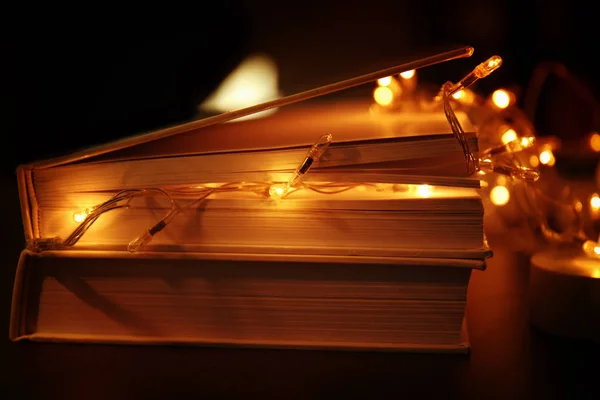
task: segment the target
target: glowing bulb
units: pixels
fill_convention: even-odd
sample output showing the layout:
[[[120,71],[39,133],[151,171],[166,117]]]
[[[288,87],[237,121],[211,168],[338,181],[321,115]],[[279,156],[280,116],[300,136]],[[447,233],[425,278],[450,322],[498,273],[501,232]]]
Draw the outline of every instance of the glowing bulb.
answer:
[[[596,211],[600,209],[600,197],[597,195],[599,194],[594,194],[590,199],[590,205],[593,210]]]
[[[421,197],[426,198],[430,197],[433,191],[433,188],[429,185],[425,184],[423,185],[419,185],[416,190],[417,194]]]
[[[380,86],[375,89],[375,90],[373,94],[375,101],[379,104],[383,106],[387,106],[391,104],[394,96],[392,90],[388,87],[384,86]]]
[[[517,134],[513,129],[509,129],[503,134],[501,139],[503,144],[507,144],[512,141],[517,140]]]
[[[574,202],[574,208],[576,212],[581,212],[583,209],[583,204],[582,202],[577,200],[577,201]]]
[[[383,87],[388,86],[392,83],[392,77],[390,76],[382,78],[381,78],[377,80],[378,85]]]
[[[81,223],[92,213],[93,209],[94,208],[86,208],[86,209],[80,212],[77,212],[73,214],[73,218],[76,223]]]
[[[495,91],[494,91],[492,95],[492,101],[495,106],[502,109],[507,108],[510,104],[511,100],[510,95],[506,90],[500,89]]]
[[[594,257],[600,257],[600,247],[597,242],[591,241],[592,240],[588,240],[583,243],[582,248],[585,253],[589,256]]]
[[[509,202],[510,198],[510,194],[508,190],[505,186],[495,186],[490,192],[490,199],[493,204],[497,206],[501,206],[505,205]]]
[[[554,163],[554,157],[551,151],[550,150],[546,150],[539,154],[539,160],[541,164],[552,166]]]
[[[415,74],[415,70],[411,70],[407,71],[400,73],[400,76],[404,79],[411,79]]]
[[[86,212],[77,212],[73,214],[73,218],[76,223],[80,223],[84,221],[88,215]]]
[[[593,132],[590,137],[589,142],[590,147],[593,151],[598,152],[600,152],[600,134]]]
[[[537,156],[535,155],[531,155],[529,159],[529,164],[530,162],[531,167],[536,168],[539,164],[539,160]]]
[[[453,94],[452,95],[453,98],[457,100],[461,99],[462,98],[464,94],[464,90],[461,89]]]
[[[269,191],[269,195],[270,197],[275,199],[279,199],[284,196],[287,192],[288,188],[286,184],[274,184],[270,186]]]

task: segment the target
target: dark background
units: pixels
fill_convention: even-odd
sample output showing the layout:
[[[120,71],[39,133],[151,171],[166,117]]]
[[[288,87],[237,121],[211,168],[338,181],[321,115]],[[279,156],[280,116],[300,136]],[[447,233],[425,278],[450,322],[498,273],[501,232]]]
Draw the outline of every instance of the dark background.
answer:
[[[0,333],[0,361],[10,372],[1,376],[19,398],[28,393],[38,397],[111,398],[118,394],[125,398],[162,393],[161,397],[203,395],[223,396],[227,394],[310,398],[317,393],[329,398],[341,394],[428,394],[440,397],[505,398],[587,397],[594,383],[598,349],[533,333],[526,321],[526,260],[497,255],[488,271],[475,274],[468,312],[474,317],[472,358],[312,352],[264,352],[253,350],[182,349],[96,346],[14,345],[1,337],[7,331],[11,289],[19,251],[24,247],[14,170],[18,164],[68,153],[76,149],[192,119],[197,105],[250,53],[263,52],[273,57],[279,66],[281,91],[286,95],[364,71],[367,66],[385,67],[416,51],[447,44],[473,45],[477,51],[471,59],[455,61],[420,71],[419,79],[436,83],[459,79],[477,64],[495,53],[504,57],[501,70],[476,85],[484,95],[502,86],[524,89],[536,64],[548,60],[560,61],[584,81],[595,95],[599,89],[596,58],[599,37],[596,16],[587,5],[576,1],[481,1],[442,2],[414,1],[309,2],[238,1],[198,2],[190,9],[161,4],[161,8],[109,8],[101,3],[66,9],[23,6],[0,14],[2,176],[3,239],[1,245],[4,266]],[[588,121],[578,124],[553,123],[575,120],[567,114],[546,112],[536,122],[542,134],[558,134],[573,141],[595,127]],[[565,95],[561,104],[578,104]]]

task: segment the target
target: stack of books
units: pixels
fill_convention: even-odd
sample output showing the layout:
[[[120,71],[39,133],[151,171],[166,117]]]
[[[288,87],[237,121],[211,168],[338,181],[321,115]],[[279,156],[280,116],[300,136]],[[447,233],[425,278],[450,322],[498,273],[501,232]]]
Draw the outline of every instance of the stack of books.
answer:
[[[198,129],[185,125],[57,159],[21,166],[17,172],[27,245],[21,256],[15,284],[10,335],[13,340],[136,343],[171,343],[457,352],[468,351],[464,316],[468,283],[472,269],[483,269],[490,252],[484,243],[482,203],[478,193],[479,180],[469,177],[463,152],[442,113],[373,113],[368,103],[329,103],[287,107],[266,118],[205,125]],[[269,196],[269,185],[289,181],[316,139],[328,133],[334,140],[290,193],[274,198]],[[73,216],[109,201],[117,193],[142,189],[157,195],[135,197],[100,215],[74,242],[64,242],[83,222]],[[128,252],[128,243],[149,229],[154,236],[139,252]],[[472,149],[477,150],[476,131],[464,115],[458,114]],[[249,184],[265,190],[241,190]],[[155,233],[156,221],[167,221]],[[227,187],[232,190],[206,190]]]
[[[164,215],[170,203],[163,195],[134,199],[128,206],[102,214],[73,247],[42,251],[24,250],[15,287],[11,333],[13,339],[151,343],[191,343],[466,352],[464,321],[467,287],[472,269],[483,269],[489,252],[484,245],[482,204],[478,194],[479,180],[467,177],[463,152],[442,113],[372,114],[367,104],[335,104],[292,107],[267,118],[222,124],[71,162],[33,164],[18,169],[24,220],[30,243],[40,238],[66,238],[78,225],[72,215],[106,201],[118,191],[145,188],[171,189],[182,210],[140,253],[127,252],[127,244]],[[303,160],[314,139],[327,132],[334,141],[305,177],[304,183],[348,184],[347,190],[339,193],[322,193],[300,188],[279,200],[248,191],[219,192],[194,205],[188,195],[178,199],[177,191],[231,182],[285,182]],[[464,115],[459,115],[473,149],[477,143],[474,129]]]

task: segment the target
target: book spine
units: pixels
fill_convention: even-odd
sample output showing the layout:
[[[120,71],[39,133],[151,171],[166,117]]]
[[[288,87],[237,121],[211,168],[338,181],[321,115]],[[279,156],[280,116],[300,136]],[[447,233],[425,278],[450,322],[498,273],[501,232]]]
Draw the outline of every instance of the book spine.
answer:
[[[37,221],[37,202],[35,196],[35,191],[33,187],[32,176],[32,170],[23,166],[17,167],[17,179],[20,202],[23,225],[26,243],[34,239],[32,238],[37,237],[36,232],[39,232]]]

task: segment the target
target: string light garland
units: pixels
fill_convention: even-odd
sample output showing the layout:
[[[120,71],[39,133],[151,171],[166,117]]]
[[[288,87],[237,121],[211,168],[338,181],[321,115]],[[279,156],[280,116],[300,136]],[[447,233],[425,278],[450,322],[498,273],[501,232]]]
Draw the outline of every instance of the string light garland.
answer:
[[[556,142],[536,140],[532,123],[525,113],[517,107],[515,94],[505,89],[498,89],[486,100],[469,88],[478,80],[486,77],[502,65],[502,58],[495,56],[482,63],[457,83],[446,82],[436,96],[428,98],[417,89],[417,73],[413,70],[378,80],[373,95],[376,105],[391,113],[403,107],[405,103],[417,104],[417,109],[443,111],[464,153],[468,175],[481,180],[485,207],[503,208],[512,202],[519,208],[517,218],[546,243],[557,246],[577,245],[590,257],[600,257],[597,228],[592,222],[600,220],[600,198],[596,192],[584,200],[568,191],[569,196],[552,196],[543,186],[538,168],[543,168],[546,177],[556,161],[553,151],[557,148]],[[321,194],[333,194],[368,186],[380,188],[381,184],[371,183],[350,183],[304,182],[303,178],[325,152],[333,139],[330,135],[323,135],[315,142],[288,182],[234,182],[177,189],[151,188],[120,191],[107,201],[94,207],[75,213],[72,218],[80,225],[65,239],[55,238],[39,238],[30,243],[30,248],[37,251],[63,249],[73,247],[100,216],[115,209],[128,208],[134,199],[149,196],[161,196],[167,198],[171,207],[159,221],[130,242],[127,247],[130,252],[139,252],[185,208],[194,207],[213,194],[231,191],[241,191],[278,201],[298,190],[308,190]],[[475,154],[470,148],[463,129],[455,113],[455,108],[465,111],[478,128],[479,140],[485,150]],[[430,197],[433,187],[420,184],[414,193],[424,198]],[[589,139],[590,147],[595,151],[600,150],[600,134],[592,132]],[[406,190],[407,185],[393,184],[394,190]],[[174,199],[188,201],[183,207]],[[555,219],[561,220],[557,227]]]
[[[592,226],[600,215],[597,211],[591,217],[586,215],[586,208],[581,200],[573,195],[573,191],[562,182],[563,191],[570,195],[559,197],[548,194],[536,182],[540,177],[537,167],[548,168],[554,166],[556,161],[553,151],[557,146],[555,141],[535,141],[533,125],[525,113],[516,107],[514,93],[504,89],[499,89],[493,92],[488,102],[471,101],[468,105],[463,99],[464,95],[454,96],[458,93],[465,93],[466,87],[460,87],[458,92],[450,84],[446,84],[444,95],[444,110],[451,125],[471,163],[471,171],[475,170],[472,165],[479,161],[479,175],[485,175],[491,172],[506,175],[517,180],[512,180],[514,197],[519,207],[519,211],[529,228],[538,232],[545,243],[555,246],[566,246],[573,245],[581,248],[586,255],[596,258],[600,257],[600,247],[597,230]],[[468,148],[461,139],[462,130],[452,111],[451,103],[457,103],[463,108],[481,119],[478,124],[481,141],[494,142],[493,138],[485,137],[486,133],[491,136],[499,137],[501,143],[482,152],[478,161],[471,155],[467,154]],[[488,195],[493,206],[504,207],[512,196],[509,187],[511,181],[504,180],[501,185],[482,185],[484,191],[488,188]],[[593,193],[588,200],[590,210],[600,210],[600,197]],[[534,87],[535,93],[530,99],[538,99],[541,84],[536,79]],[[493,158],[497,155],[504,155],[505,165]],[[529,99],[528,104],[530,116],[534,112]],[[553,219],[559,219],[563,222],[560,228]],[[492,180],[498,181],[494,174],[490,174]],[[566,71],[559,69],[558,73],[564,75]],[[594,136],[593,132],[590,136],[590,144]],[[563,214],[557,217],[552,213]]]
[[[495,56],[478,66],[469,74],[456,84],[449,82],[443,85],[439,94],[433,98],[420,97],[419,110],[430,111],[442,108],[454,133],[462,147],[467,163],[467,173],[482,180],[482,193],[487,212],[493,208],[502,209],[512,201],[518,208],[512,217],[518,221],[522,221],[533,236],[539,236],[544,243],[554,246],[578,246],[589,257],[600,257],[600,247],[597,224],[600,219],[600,197],[597,192],[582,199],[574,194],[573,190],[562,180],[549,186],[546,180],[540,181],[541,176],[552,176],[552,168],[556,162],[554,151],[561,145],[555,140],[536,140],[533,125],[531,121],[543,82],[549,75],[554,74],[571,82],[575,81],[564,67],[553,63],[543,65],[533,78],[526,96],[526,112],[516,107],[516,96],[512,91],[505,89],[496,89],[487,100],[470,89],[473,83],[500,67],[502,63],[501,57]],[[485,149],[477,155],[472,152],[465,138],[463,129],[454,112],[454,108],[465,111],[478,129],[478,139]],[[600,151],[600,134],[592,131],[587,140],[592,151]],[[574,86],[587,101],[595,101],[586,87],[578,81]],[[565,194],[552,195],[545,186],[562,187]],[[393,111],[399,107],[382,107],[384,111]],[[375,98],[375,102],[380,106],[384,105]],[[542,175],[538,168],[544,169]]]

